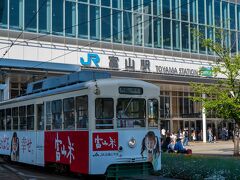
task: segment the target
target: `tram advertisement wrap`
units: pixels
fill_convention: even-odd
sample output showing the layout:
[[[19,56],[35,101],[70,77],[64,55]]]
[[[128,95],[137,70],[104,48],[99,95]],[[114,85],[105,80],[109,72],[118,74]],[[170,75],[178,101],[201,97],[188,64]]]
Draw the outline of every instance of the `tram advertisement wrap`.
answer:
[[[43,143],[44,139],[42,137],[43,132],[37,132],[39,133],[34,132],[30,132],[26,133],[22,131],[15,131],[11,132],[0,132],[0,154],[8,155],[10,156],[12,161],[22,162],[26,163],[39,165],[43,165]],[[40,137],[42,138],[37,138]]]
[[[158,138],[157,134],[153,131],[148,131],[142,140],[141,149],[141,154],[144,158],[145,155],[147,157],[147,161],[152,163],[153,167],[155,171],[160,170],[161,166],[160,153],[160,138]]]
[[[122,163],[138,163],[147,161],[152,163],[154,170],[157,171],[161,169],[160,141],[160,131],[157,129],[147,131],[144,129],[133,130],[125,129],[127,130],[122,130],[118,132],[93,132],[90,138],[91,142],[90,153],[90,164],[94,164],[96,166],[90,166],[90,172],[94,172],[96,174],[101,174],[105,172],[109,165],[113,164]]]
[[[105,133],[93,133],[93,151],[114,151],[118,150],[118,133],[116,132],[107,132]]]
[[[63,131],[65,132],[59,131],[61,132],[45,132],[45,162],[48,163],[53,163],[51,162],[57,163],[66,164],[70,165],[70,169],[72,172],[76,172],[86,174],[88,173],[89,162],[88,157],[89,152],[88,143],[88,132],[86,131]]]

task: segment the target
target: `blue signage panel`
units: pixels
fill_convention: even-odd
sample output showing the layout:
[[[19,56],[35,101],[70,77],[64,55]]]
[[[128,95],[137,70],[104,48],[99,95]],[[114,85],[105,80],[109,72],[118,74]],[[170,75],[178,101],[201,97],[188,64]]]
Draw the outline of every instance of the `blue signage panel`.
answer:
[[[98,54],[92,53],[88,53],[87,60],[85,61],[83,57],[80,57],[80,63],[84,66],[91,66],[92,62],[94,63],[96,67],[99,67],[100,57],[99,58]]]

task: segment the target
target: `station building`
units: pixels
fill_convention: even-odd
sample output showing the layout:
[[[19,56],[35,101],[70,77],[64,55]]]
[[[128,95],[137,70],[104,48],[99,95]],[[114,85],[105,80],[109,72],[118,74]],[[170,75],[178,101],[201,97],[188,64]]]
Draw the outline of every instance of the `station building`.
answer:
[[[216,29],[223,29],[224,39],[221,43],[227,47],[231,47],[231,53],[238,53],[240,49],[240,0],[104,0],[0,0],[0,101],[19,96],[25,92],[27,83],[51,76],[65,74],[85,69],[91,69],[110,72],[115,77],[127,77],[145,80],[160,86],[161,90],[160,114],[162,127],[173,132],[186,128],[200,132],[202,128],[202,111],[201,104],[192,101],[189,97],[194,95],[190,87],[189,82],[215,83],[216,81],[211,72],[212,66],[218,58],[213,52],[201,45],[199,38],[194,32],[200,32],[204,38],[211,38],[217,42]],[[231,124],[215,117],[214,113],[208,112],[207,117],[207,127],[212,127],[217,135],[222,127],[231,128]]]

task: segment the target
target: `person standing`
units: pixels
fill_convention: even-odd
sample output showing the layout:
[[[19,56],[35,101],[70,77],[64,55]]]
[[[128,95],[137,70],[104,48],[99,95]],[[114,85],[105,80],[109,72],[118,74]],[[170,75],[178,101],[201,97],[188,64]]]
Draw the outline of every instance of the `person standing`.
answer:
[[[166,136],[166,131],[163,127],[161,131],[162,138],[165,142]]]
[[[183,142],[183,146],[188,146],[188,130],[184,130],[184,137],[182,138],[184,138]]]
[[[211,143],[212,143],[213,139],[213,135],[212,130],[209,126],[208,131],[208,142]]]

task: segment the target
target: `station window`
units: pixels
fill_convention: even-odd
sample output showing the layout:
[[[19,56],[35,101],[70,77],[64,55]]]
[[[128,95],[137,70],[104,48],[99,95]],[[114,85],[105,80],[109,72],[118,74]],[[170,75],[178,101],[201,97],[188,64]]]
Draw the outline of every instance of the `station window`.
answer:
[[[52,125],[53,125],[52,129],[62,129],[62,100],[54,100],[56,101],[52,101]]]
[[[22,95],[26,92],[27,84],[18,82],[11,82],[11,98],[14,98]]]
[[[110,0],[101,0],[101,5],[104,6],[108,6],[109,8],[110,4]]]
[[[0,130],[5,130],[5,110],[3,109],[4,110],[0,110]]]
[[[80,97],[76,97],[76,104],[77,120],[77,128],[88,128],[88,96],[78,96]]]
[[[112,129],[113,127],[113,126],[114,108],[114,106],[113,108],[114,103],[112,98],[97,98],[95,101],[95,109],[96,125],[96,129]]]
[[[8,0],[1,0],[0,3],[0,26],[3,27],[7,27],[8,12]]]
[[[87,24],[88,20],[88,5],[79,3],[78,6],[78,35],[79,37],[87,39],[88,37],[88,22]]]
[[[28,105],[27,108],[27,130],[34,130],[34,105],[32,104],[33,105]]]
[[[52,0],[52,30],[54,34],[63,34],[63,0]]]
[[[27,128],[26,112],[26,106],[22,106],[20,107],[19,108],[19,114],[20,126],[20,130],[26,130]]]
[[[10,9],[9,7],[10,11],[9,13],[10,23],[10,27],[14,28],[15,29],[22,29],[23,21],[23,0],[10,0],[9,5],[10,3]]]
[[[44,130],[44,104],[37,104],[37,130]]]
[[[11,109],[9,108],[10,109],[6,109],[6,130],[11,130],[11,118],[12,120],[11,113]]]
[[[16,108],[12,108],[12,112],[13,126],[13,130],[18,130],[18,115],[19,117],[18,111],[18,107],[14,107]]]
[[[52,114],[51,111],[52,113],[51,108],[51,102],[46,102],[46,130],[51,130],[52,128]]]
[[[90,38],[96,40],[100,39],[100,8],[96,6],[90,6]]]
[[[126,128],[141,127],[145,127],[146,125],[145,119],[146,117],[146,104],[145,99],[141,99],[125,98],[120,98],[119,100],[118,98],[117,109],[117,113],[116,111],[117,117],[117,126],[120,128]]]
[[[148,126],[151,127],[158,127],[158,100],[154,99],[150,99],[149,101],[148,99]]]
[[[63,104],[64,120],[64,129],[75,129],[75,119],[74,104],[74,98],[68,98],[63,100]]]
[[[73,36],[73,38],[76,34],[76,3],[74,2],[66,1],[65,4],[65,32],[67,36]]]
[[[112,27],[112,31],[113,41],[119,43],[123,42],[122,41],[122,22],[121,24],[122,20],[122,12],[118,10],[112,10],[113,14],[112,12],[112,23],[113,23]]]
[[[111,39],[111,10],[108,8],[101,8],[101,19],[102,33],[101,31],[102,36],[102,40],[105,41],[110,41]]]
[[[31,31],[36,31],[37,21],[37,15],[36,17],[37,9],[37,1],[35,0],[25,0],[24,6],[25,4],[24,10],[25,14],[24,21],[25,19],[24,25],[26,30]]]
[[[38,21],[39,32],[44,33],[50,32],[50,19],[51,21],[50,14],[51,11],[50,6],[50,0],[38,0],[39,14],[38,12],[39,16]]]

